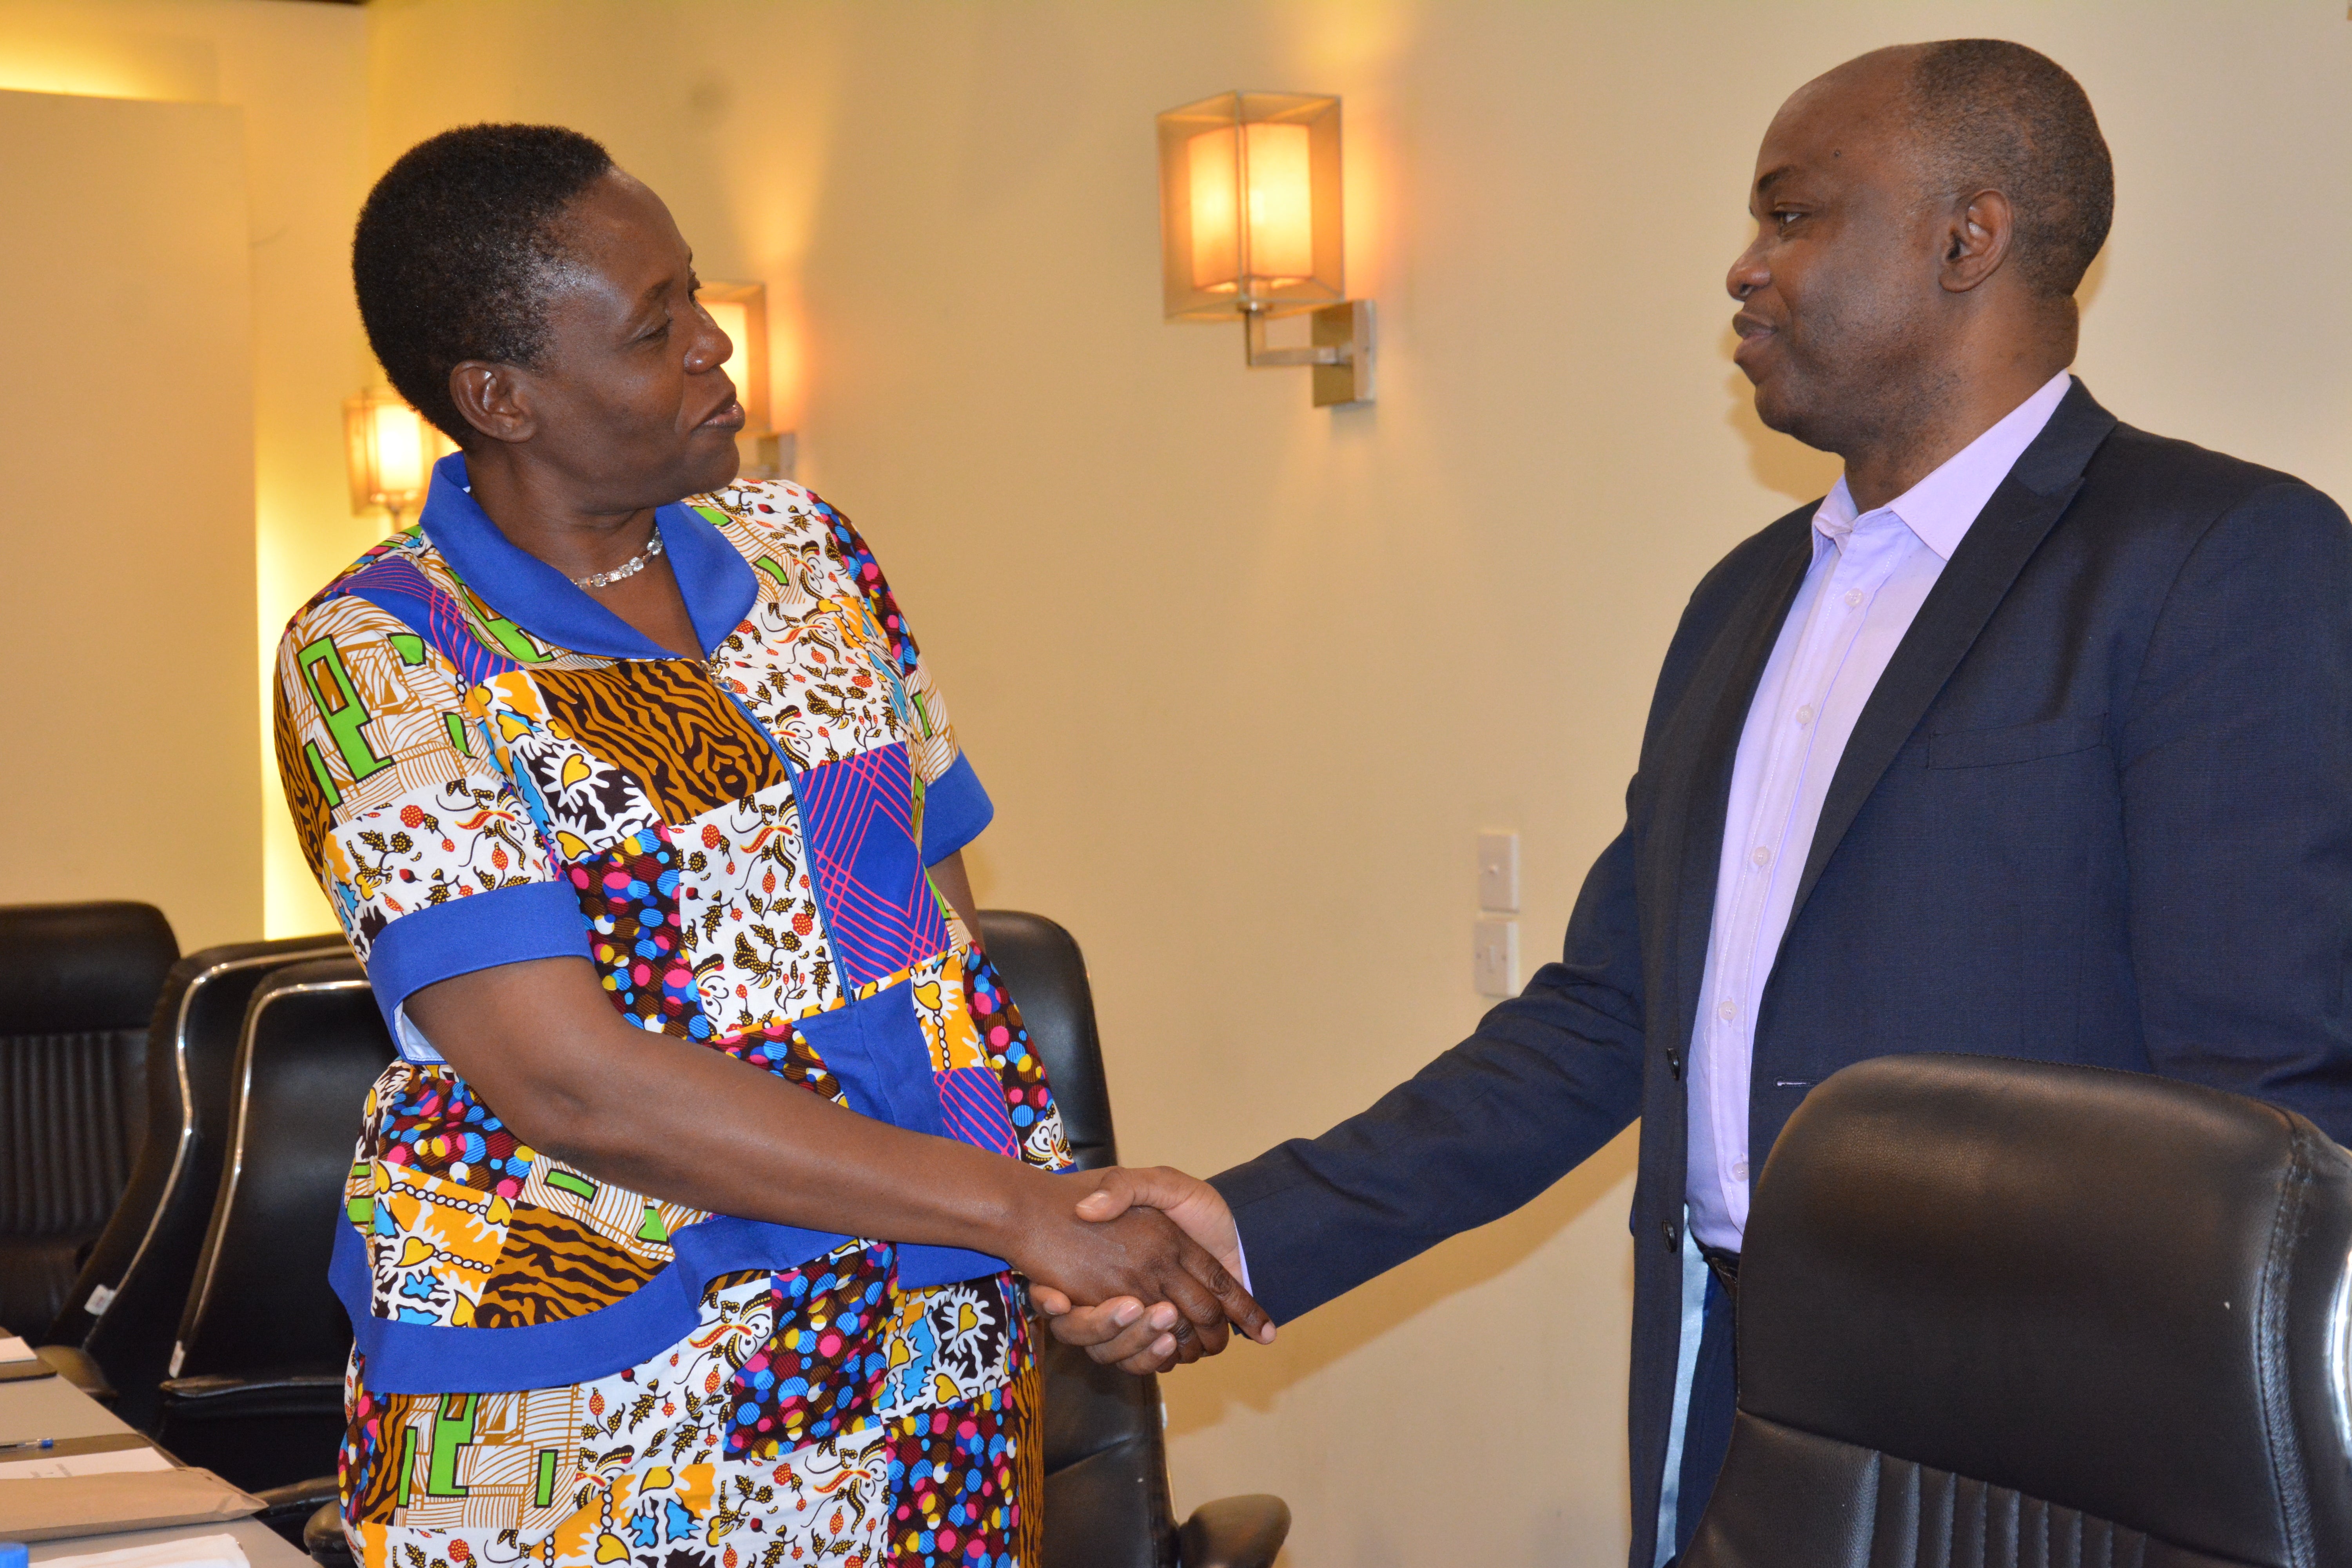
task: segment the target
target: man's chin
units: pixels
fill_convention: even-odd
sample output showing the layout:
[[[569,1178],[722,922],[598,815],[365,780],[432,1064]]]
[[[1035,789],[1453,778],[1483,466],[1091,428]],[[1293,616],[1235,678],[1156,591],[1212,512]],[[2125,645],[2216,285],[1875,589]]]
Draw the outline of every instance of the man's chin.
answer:
[[[1827,449],[1816,437],[1816,420],[1810,416],[1813,412],[1805,399],[1793,395],[1779,377],[1756,384],[1754,405],[1759,422],[1769,429],[1821,449]]]

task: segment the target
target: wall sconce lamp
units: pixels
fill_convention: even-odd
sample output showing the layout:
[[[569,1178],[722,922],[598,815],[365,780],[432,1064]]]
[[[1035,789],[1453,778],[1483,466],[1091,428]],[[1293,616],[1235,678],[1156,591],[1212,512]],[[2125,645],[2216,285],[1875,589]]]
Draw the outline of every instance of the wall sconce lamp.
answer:
[[[746,413],[745,427],[737,436],[740,477],[750,479],[792,479],[796,464],[796,435],[772,431],[766,293],[763,282],[703,281],[698,300],[736,348],[726,366]]]
[[[1373,400],[1373,303],[1345,299],[1341,213],[1340,100],[1333,96],[1234,91],[1158,115],[1165,313],[1170,321],[1243,321],[1248,365],[1311,365],[1315,406],[1366,403]],[[1312,311],[1308,346],[1269,347],[1265,323],[1273,317]]]
[[[373,388],[346,401],[347,470],[354,515],[362,516],[380,508],[389,515],[389,532],[400,530],[402,515],[419,508],[430,480],[432,463],[457,447],[394,392]]]

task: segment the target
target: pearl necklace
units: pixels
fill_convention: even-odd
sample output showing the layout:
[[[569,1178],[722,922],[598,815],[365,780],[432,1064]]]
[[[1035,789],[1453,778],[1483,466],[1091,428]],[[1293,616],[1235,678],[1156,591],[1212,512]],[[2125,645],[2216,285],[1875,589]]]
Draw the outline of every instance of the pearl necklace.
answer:
[[[663,554],[663,542],[657,527],[645,550],[621,565],[609,571],[571,578],[574,584],[583,589],[602,588],[629,578],[643,570],[651,559]]]

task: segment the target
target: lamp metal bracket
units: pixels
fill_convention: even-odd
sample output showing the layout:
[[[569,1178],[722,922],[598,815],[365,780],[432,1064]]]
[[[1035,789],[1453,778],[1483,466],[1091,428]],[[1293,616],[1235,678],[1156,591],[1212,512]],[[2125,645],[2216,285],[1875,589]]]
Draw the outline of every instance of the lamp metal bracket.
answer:
[[[1318,407],[1371,403],[1374,399],[1375,318],[1372,300],[1352,300],[1317,309],[1310,313],[1310,337],[1308,345],[1276,348],[1266,344],[1267,311],[1263,305],[1244,305],[1246,363],[1252,367],[1307,365],[1312,369],[1312,403]]]

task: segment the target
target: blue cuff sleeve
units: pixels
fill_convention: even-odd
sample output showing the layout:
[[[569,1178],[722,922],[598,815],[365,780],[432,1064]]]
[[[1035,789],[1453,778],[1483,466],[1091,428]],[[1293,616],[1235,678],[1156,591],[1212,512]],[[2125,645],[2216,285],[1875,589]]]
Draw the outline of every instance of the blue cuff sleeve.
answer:
[[[587,957],[586,929],[574,889],[566,881],[506,887],[430,905],[395,919],[374,939],[366,963],[370,984],[389,1027],[400,1038],[396,1016],[408,995],[437,981],[501,964],[545,957]]]
[[[974,840],[993,818],[993,805],[967,757],[960,752],[951,767],[935,782],[925,785],[922,854],[926,867],[937,864]]]

